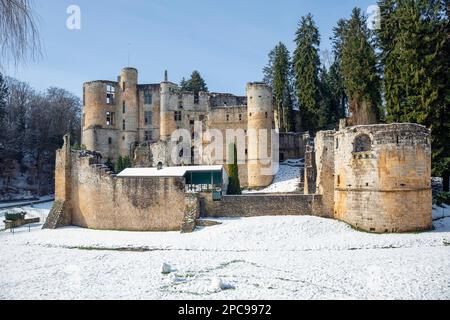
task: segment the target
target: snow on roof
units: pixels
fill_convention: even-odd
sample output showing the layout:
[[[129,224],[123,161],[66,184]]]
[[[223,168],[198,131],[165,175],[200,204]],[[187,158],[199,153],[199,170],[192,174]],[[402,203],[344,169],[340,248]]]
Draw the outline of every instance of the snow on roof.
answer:
[[[189,166],[169,167],[165,167],[160,170],[156,168],[130,168],[126,169],[116,176],[121,178],[130,177],[182,177],[188,172],[223,171],[223,165],[212,165],[210,166]]]

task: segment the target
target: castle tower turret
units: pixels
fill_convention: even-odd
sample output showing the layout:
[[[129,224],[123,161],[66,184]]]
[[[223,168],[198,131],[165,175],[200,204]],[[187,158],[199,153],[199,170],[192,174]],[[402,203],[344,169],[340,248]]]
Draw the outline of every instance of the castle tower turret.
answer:
[[[118,125],[120,130],[119,143],[119,147],[120,155],[125,156],[131,156],[132,149],[134,145],[138,140],[139,111],[137,87],[138,79],[138,71],[134,68],[125,68],[121,70],[120,81],[120,93],[121,99],[119,106],[120,121]]]
[[[267,174],[268,169],[271,168],[271,162],[272,158],[271,151],[271,130],[273,127],[273,100],[271,88],[267,85],[262,83],[247,83],[248,139],[248,183],[249,187],[261,187],[269,185],[273,180],[273,175]],[[266,150],[260,150],[260,147],[263,147],[266,141],[267,141]],[[267,140],[260,134],[266,132]]]
[[[92,81],[84,84],[83,89],[83,103],[82,142],[88,150],[100,152],[104,158],[114,158],[117,151],[113,147],[117,139],[117,95],[119,88],[117,82],[105,81]]]
[[[389,232],[411,232],[430,229],[432,225],[431,157],[430,130],[417,124],[402,123],[400,124],[375,125],[348,127],[335,133],[335,172],[334,185],[335,217],[363,230],[380,233]]]
[[[172,134],[177,128],[177,124],[175,118],[175,113],[178,107],[178,86],[170,82],[165,81],[160,84],[160,139],[164,141],[169,140]]]

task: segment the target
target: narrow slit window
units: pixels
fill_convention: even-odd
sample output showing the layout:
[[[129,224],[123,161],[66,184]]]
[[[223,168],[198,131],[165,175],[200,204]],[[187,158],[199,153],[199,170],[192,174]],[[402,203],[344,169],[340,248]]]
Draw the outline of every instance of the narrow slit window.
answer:
[[[144,115],[145,119],[145,125],[151,125],[152,123],[152,112],[150,111],[146,111]]]

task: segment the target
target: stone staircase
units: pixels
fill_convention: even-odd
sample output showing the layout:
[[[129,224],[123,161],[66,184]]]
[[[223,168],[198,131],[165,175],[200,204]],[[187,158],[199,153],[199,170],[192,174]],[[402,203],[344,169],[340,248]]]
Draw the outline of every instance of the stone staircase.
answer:
[[[64,224],[64,213],[65,205],[64,201],[59,200],[54,202],[53,206],[44,224],[42,229],[55,229]]]
[[[112,177],[115,177],[116,175],[109,167],[103,164],[92,164],[89,166],[93,168],[100,173],[106,174]]]

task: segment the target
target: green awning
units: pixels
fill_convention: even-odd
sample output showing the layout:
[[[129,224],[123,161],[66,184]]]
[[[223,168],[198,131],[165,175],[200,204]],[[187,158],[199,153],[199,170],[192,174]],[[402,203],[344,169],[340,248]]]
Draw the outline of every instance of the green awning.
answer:
[[[191,185],[205,185],[209,184],[216,185],[222,185],[223,180],[222,177],[222,172],[218,171],[195,171],[197,172],[188,171],[185,175],[186,180],[186,184]]]

